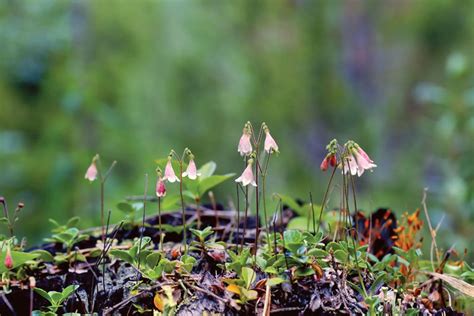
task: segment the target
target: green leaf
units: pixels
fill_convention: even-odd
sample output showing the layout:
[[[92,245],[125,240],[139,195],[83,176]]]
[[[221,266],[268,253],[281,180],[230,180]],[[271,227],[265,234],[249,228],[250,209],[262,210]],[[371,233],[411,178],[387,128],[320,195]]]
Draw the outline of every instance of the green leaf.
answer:
[[[379,285],[384,283],[386,279],[387,275],[385,272],[381,272],[377,277],[372,284],[369,289],[369,294],[370,292],[373,296],[375,294],[375,290],[377,289]]]
[[[54,260],[54,259],[53,255],[49,252],[45,250],[39,249],[38,249],[31,252],[33,254],[38,254],[38,258],[44,262],[53,262]]]
[[[53,301],[49,294],[47,292],[40,288],[34,288],[34,291],[41,296],[47,300],[52,304],[53,304]]]
[[[56,305],[56,306],[60,305],[63,299],[63,294],[55,291],[52,291],[48,292],[49,296],[50,296],[52,301],[52,305]]]
[[[161,253],[159,252],[154,252],[150,254],[146,257],[146,259],[147,265],[152,269],[158,264],[161,258]]]
[[[339,262],[343,263],[347,262],[348,257],[348,253],[345,251],[341,249],[337,249],[339,250],[334,251],[334,256]]]
[[[205,164],[200,167],[202,168],[199,168],[198,173],[201,173],[200,178],[203,179],[207,178],[213,175],[215,171],[217,166],[215,162],[214,161],[210,161]]]
[[[80,221],[80,217],[76,216],[71,218],[70,218],[66,224],[66,225],[68,228],[77,226],[77,225]]]
[[[242,278],[245,283],[247,289],[250,288],[251,284],[255,281],[256,277],[256,274],[254,270],[248,267],[242,267],[242,272],[241,270],[242,276]]]
[[[229,174],[223,175],[214,175],[203,179],[199,179],[198,188],[198,195],[201,197],[209,190],[220,184],[225,181],[231,178],[236,175],[233,173]]]
[[[294,229],[301,230],[305,231],[307,229],[308,219],[307,217],[301,216],[297,216],[290,220],[287,226],[287,229]]]
[[[135,261],[134,260],[127,251],[116,249],[112,249],[111,251],[110,249],[110,254],[115,257],[131,264]]]
[[[64,289],[61,294],[62,296],[61,302],[68,298],[78,287],[79,289],[79,285],[70,285]]]
[[[324,250],[316,248],[312,248],[314,249],[310,249],[307,253],[308,256],[313,256],[319,258],[324,258],[328,256],[330,254]]]
[[[133,214],[135,211],[134,207],[130,204],[126,202],[121,202],[117,204],[117,209],[118,209],[123,212],[127,214]]]
[[[274,278],[267,279],[267,280],[266,284],[270,286],[270,287],[273,286],[283,283],[285,280],[281,278],[276,277]]]
[[[5,217],[1,217],[0,219],[0,223],[8,223],[8,219]]]

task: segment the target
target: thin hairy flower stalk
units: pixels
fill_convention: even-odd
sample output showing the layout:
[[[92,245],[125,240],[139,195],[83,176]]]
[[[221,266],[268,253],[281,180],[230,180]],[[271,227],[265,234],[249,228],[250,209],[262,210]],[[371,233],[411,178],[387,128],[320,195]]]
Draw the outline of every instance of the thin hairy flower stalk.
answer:
[[[268,169],[270,157],[272,155],[268,154],[267,153],[267,157],[265,161],[264,168],[261,174],[262,180],[262,197],[263,203],[264,219],[264,223],[266,231],[266,235],[267,241],[270,241],[269,232],[268,217],[267,213],[266,202],[266,180]]]
[[[249,190],[247,185],[245,188],[245,205],[244,220],[243,235],[241,241],[241,253],[243,250],[243,246],[246,235],[247,227],[248,216],[249,202],[248,196]]]
[[[282,241],[283,249],[283,253],[285,261],[287,271],[289,271],[289,267],[287,258],[286,253],[286,248],[283,230],[283,207],[281,199],[279,204],[280,208],[280,233]],[[290,282],[291,280],[291,273],[290,275]]]
[[[319,229],[320,229],[323,211],[325,207],[325,205],[327,201],[328,194],[333,180],[337,166],[334,166],[333,170],[330,177],[326,190],[324,194],[323,199],[321,206],[320,212],[318,220],[318,225],[316,230],[316,234],[319,233]]]
[[[10,237],[12,237],[14,236],[13,225],[11,223],[8,210],[7,203],[5,199],[2,199],[2,203],[3,207],[4,217],[7,219],[9,231],[10,233]]]
[[[313,223],[313,234],[316,235],[316,225],[315,214],[313,202],[312,192],[309,192],[310,201],[311,205],[311,211]]]
[[[101,159],[97,159],[97,161],[99,165],[98,171],[100,178],[100,209],[101,215],[102,237],[102,241],[104,245],[105,243],[105,225],[104,221],[105,201],[105,185],[106,181],[112,170],[115,166],[117,162],[118,161],[113,161],[109,168],[104,175],[103,173],[102,175]]]
[[[105,234],[104,215],[104,204],[105,186],[105,181],[101,180],[100,187],[100,203],[101,221],[101,227],[102,231],[101,236],[103,244],[105,244]]]
[[[354,209],[354,213],[356,217],[357,215],[358,210],[357,203],[356,192],[355,185],[355,181],[353,176],[350,176],[352,188],[353,197]],[[355,233],[357,244],[359,244],[359,225],[357,219],[354,220],[355,224]]]
[[[274,254],[276,257],[277,253],[277,238],[276,240],[277,233],[276,229],[277,215],[280,208],[281,203],[281,199],[279,199],[279,201],[277,205],[277,207],[274,213],[273,220],[273,225],[274,243]]]
[[[357,247],[355,238],[350,238],[351,242],[352,241],[355,260],[356,266],[356,268],[361,286],[364,293],[364,298],[368,297],[365,285],[365,283],[362,276],[360,267],[359,266],[359,259],[357,253]],[[350,219],[349,202],[348,192],[349,190],[349,184],[347,180],[347,178],[345,181],[347,185],[346,192],[346,202],[348,215],[347,216],[347,221],[349,229],[351,229],[352,228],[350,224],[349,217]],[[350,163],[349,165],[349,178],[352,178],[352,173],[350,167]],[[354,203],[356,207],[355,196],[354,194],[354,196]],[[352,182],[354,186],[354,180],[352,179]],[[354,190],[355,192],[354,187],[353,185],[353,192]],[[355,211],[356,213],[357,211],[357,207]],[[345,174],[343,173],[343,174],[345,178]],[[358,233],[357,231],[356,234]]]
[[[142,221],[142,225],[140,230],[140,234],[139,245],[137,253],[138,263],[138,271],[140,268],[140,258],[141,248],[144,230],[145,221],[146,213],[147,190],[148,188],[148,174],[145,174],[145,185],[143,199],[143,206]]]
[[[236,229],[237,233],[236,235],[237,237],[238,238],[240,237],[239,232],[240,234],[240,200],[239,189],[239,185],[240,184],[236,183],[236,193],[237,199],[236,203],[237,219]],[[236,243],[237,245],[239,241],[237,238]]]
[[[186,222],[185,207],[184,203],[183,188],[183,181],[182,177],[183,171],[183,164],[182,160],[179,161],[180,169],[180,195],[182,211],[183,234],[183,241],[185,253],[187,253],[187,239]]]
[[[163,234],[162,225],[161,208],[161,197],[158,197],[158,219],[159,231],[160,239],[159,246],[159,250],[163,250]]]
[[[259,163],[258,159],[256,156],[255,173],[255,181],[256,185],[255,192],[256,199],[255,204],[256,202],[256,226],[255,231],[254,252],[255,259],[256,257],[258,247],[259,231],[259,224],[260,226],[259,219],[260,221],[259,215],[260,217],[259,210],[259,175],[258,171],[259,171],[258,167]],[[256,147],[258,151],[258,147],[256,146]]]
[[[104,293],[106,291],[105,284],[105,265],[106,267],[105,260],[105,256],[106,246],[105,242],[101,245],[103,246],[102,255],[103,262],[102,263],[102,267],[103,285],[103,289]],[[111,210],[109,210],[107,220],[106,228],[105,233],[107,234],[109,226],[111,213]]]

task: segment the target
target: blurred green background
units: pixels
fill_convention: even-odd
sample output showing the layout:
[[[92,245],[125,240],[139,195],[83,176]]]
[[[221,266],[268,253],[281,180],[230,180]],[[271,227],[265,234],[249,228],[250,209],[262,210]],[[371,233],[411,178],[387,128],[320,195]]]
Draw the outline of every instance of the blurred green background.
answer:
[[[342,142],[349,138],[354,139],[368,151],[379,167],[357,180],[360,207],[371,211],[380,206],[392,207],[398,214],[419,208],[423,189],[429,186],[428,205],[435,226],[445,214],[439,234],[443,247],[454,245],[461,251],[473,241],[474,207],[474,8],[474,1],[427,0],[423,1],[318,1],[314,0],[246,1],[118,1],[15,1],[1,0],[0,6],[0,195],[6,197],[12,210],[19,200],[26,203],[17,231],[37,243],[50,229],[47,217],[62,221],[73,215],[83,216],[82,227],[99,224],[99,185],[83,179],[93,154],[100,153],[105,164],[119,161],[108,182],[106,208],[112,209],[114,222],[124,216],[114,207],[125,195],[142,194],[144,173],[150,173],[150,194],[154,183],[155,159],[165,157],[171,148],[181,151],[186,146],[193,150],[198,166],[212,159],[218,163],[218,173],[241,172],[244,163],[235,150],[243,125],[248,119],[258,125],[265,120],[280,146],[281,154],[271,161],[268,190],[307,199],[309,190],[320,202],[329,176],[318,169],[326,143],[335,136]],[[217,190],[216,195],[224,203],[235,196],[235,185],[230,181]],[[330,202],[339,206],[335,196]]]

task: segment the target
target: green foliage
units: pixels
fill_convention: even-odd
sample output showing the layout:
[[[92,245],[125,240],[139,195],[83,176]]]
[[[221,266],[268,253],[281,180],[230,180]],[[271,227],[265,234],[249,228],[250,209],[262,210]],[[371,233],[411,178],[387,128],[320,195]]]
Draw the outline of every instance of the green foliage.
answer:
[[[71,285],[67,287],[61,292],[51,291],[47,292],[40,288],[35,288],[34,291],[41,296],[47,300],[50,304],[51,305],[47,308],[51,311],[50,312],[54,313],[60,308],[62,304],[79,286],[77,285]]]
[[[73,246],[77,243],[81,241],[85,240],[89,238],[89,236],[85,234],[81,234],[79,230],[75,227],[65,228],[67,227],[60,227],[65,229],[58,232],[54,234],[50,237],[43,239],[47,242],[62,243],[67,250],[68,254],[71,252]]]

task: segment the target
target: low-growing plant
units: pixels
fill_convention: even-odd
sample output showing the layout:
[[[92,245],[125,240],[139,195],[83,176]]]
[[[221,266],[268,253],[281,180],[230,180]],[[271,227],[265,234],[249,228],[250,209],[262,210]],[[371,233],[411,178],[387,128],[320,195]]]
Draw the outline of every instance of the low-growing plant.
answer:
[[[47,292],[40,288],[35,288],[34,291],[41,296],[47,300],[50,304],[49,308],[49,312],[34,311],[34,315],[43,315],[45,316],[56,315],[56,313],[63,303],[79,286],[77,285],[70,285],[61,292],[51,291]]]

